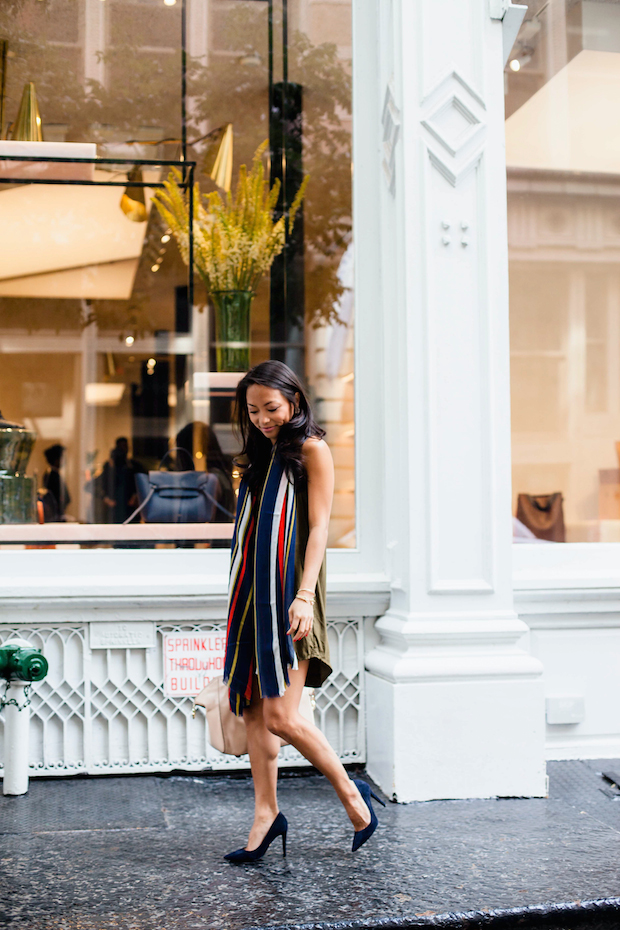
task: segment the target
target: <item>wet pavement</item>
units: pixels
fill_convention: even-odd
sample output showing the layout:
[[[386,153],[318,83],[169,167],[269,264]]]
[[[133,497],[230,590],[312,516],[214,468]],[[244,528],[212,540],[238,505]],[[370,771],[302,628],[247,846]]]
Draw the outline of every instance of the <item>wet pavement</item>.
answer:
[[[549,763],[550,798],[477,801],[440,801],[378,808],[379,830],[356,855],[350,854],[352,829],[329,784],[318,775],[287,775],[280,780],[280,805],[289,822],[288,855],[284,860],[277,840],[261,862],[243,867],[228,864],[221,856],[244,843],[252,809],[252,781],[247,777],[181,775],[31,780],[27,797],[0,797],[0,926],[38,930],[246,930],[257,927],[325,926],[383,928],[430,926],[574,929],[620,926],[620,792],[600,776],[601,771],[620,771],[620,760]]]

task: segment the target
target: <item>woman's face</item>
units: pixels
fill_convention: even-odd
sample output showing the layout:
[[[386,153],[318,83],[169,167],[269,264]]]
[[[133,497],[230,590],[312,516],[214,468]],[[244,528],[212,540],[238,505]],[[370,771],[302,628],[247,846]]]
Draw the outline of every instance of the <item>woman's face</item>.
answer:
[[[275,444],[281,427],[291,419],[294,413],[294,405],[287,400],[279,390],[262,385],[252,384],[248,387],[246,398],[248,412],[251,423]]]

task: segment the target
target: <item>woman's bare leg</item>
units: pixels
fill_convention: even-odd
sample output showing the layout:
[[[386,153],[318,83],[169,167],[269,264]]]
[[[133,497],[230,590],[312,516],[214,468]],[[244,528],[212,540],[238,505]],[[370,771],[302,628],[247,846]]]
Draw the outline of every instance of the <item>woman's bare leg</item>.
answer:
[[[280,748],[280,739],[268,730],[263,719],[263,702],[258,696],[258,690],[255,682],[251,706],[244,709],[243,718],[246,728],[251,768],[254,783],[255,803],[254,821],[249,836],[246,848],[250,850],[259,846],[278,813],[277,794],[278,753]]]
[[[263,724],[279,743],[278,737],[281,737],[291,744],[316,768],[330,780],[356,831],[363,829],[370,823],[370,815],[366,804],[332,748],[321,731],[299,714],[298,710],[302,692],[306,679],[309,662],[305,660],[299,662],[299,667],[296,671],[289,670],[290,686],[282,697],[263,699],[261,708]]]

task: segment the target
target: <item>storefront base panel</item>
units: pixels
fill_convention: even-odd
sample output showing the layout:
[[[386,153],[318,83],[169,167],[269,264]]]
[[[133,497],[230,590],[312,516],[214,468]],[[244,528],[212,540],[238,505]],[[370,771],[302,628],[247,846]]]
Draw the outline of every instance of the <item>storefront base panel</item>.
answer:
[[[620,704],[620,626],[600,628],[606,620],[618,624],[618,616],[600,615],[569,617],[566,628],[546,629],[537,628],[540,621],[534,621],[530,637],[532,653],[543,662],[546,711],[546,758],[555,760],[570,759],[620,758],[620,722],[618,711]]]
[[[595,544],[536,545],[522,544],[513,546],[515,606],[520,618],[530,628],[526,648],[543,664],[546,720],[545,757],[552,760],[620,758],[620,591],[620,544]]]
[[[33,686],[30,729],[30,776],[50,776],[119,774],[179,771],[229,771],[249,768],[249,758],[224,755],[210,747],[208,729],[202,708],[192,717],[192,697],[173,697],[165,692],[163,643],[165,633],[202,634],[225,631],[224,620],[155,620],[154,647],[95,648],[94,625],[99,636],[103,625],[112,622],[101,618],[101,611],[92,613],[92,620],[85,620],[85,611],[75,611],[75,621],[60,622],[52,615],[46,624],[43,609],[36,623],[0,625],[0,643],[15,633],[43,651],[51,666],[47,678]],[[365,762],[365,724],[363,708],[363,622],[361,618],[332,618],[328,623],[333,675],[316,694],[315,720],[345,764]],[[281,749],[281,766],[306,766],[306,760],[290,746]],[[3,724],[0,712],[0,774],[3,760]]]
[[[542,684],[540,679],[488,679],[394,683],[366,673],[368,772],[389,796],[401,802],[447,799],[502,797],[545,797],[546,777],[542,748]]]
[[[594,598],[591,612],[579,614],[567,610],[566,602],[559,598],[554,611],[549,604],[549,614],[523,617],[530,626],[530,652],[543,663],[546,713],[546,759],[575,759],[620,758],[620,719],[618,713],[620,702],[620,618],[616,610],[601,610],[601,603]]]

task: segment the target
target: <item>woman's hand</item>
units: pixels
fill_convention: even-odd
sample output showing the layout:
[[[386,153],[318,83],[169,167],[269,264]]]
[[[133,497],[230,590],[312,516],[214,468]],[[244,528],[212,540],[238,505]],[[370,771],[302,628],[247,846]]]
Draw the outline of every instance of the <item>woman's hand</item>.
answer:
[[[289,628],[287,635],[292,634],[294,643],[304,637],[308,636],[312,628],[314,613],[313,606],[306,601],[296,597],[289,608]]]

